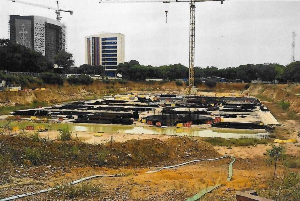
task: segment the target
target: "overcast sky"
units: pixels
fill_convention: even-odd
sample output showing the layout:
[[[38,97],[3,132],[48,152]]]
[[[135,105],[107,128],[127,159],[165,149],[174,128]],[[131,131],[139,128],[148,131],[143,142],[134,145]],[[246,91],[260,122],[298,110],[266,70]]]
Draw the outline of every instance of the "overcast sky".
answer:
[[[196,38],[195,65],[200,67],[215,66],[219,68],[236,67],[242,64],[277,63],[285,65],[291,62],[292,52],[292,31],[299,35],[296,38],[295,59],[300,61],[300,1],[281,1],[229,0],[222,5],[218,2],[206,2],[196,3]],[[61,9],[73,10],[75,14],[62,13],[62,21],[67,27],[67,51],[72,53],[77,66],[85,63],[84,45],[85,36],[104,32],[121,33],[125,35],[125,61],[136,60],[141,64],[157,66],[180,63],[188,67],[189,55],[189,3],[172,3],[168,4],[158,3],[105,3],[98,4],[99,0],[59,0]],[[56,19],[54,11],[43,8],[12,2],[8,0],[0,0],[0,38],[9,38],[8,27],[9,15],[37,15]],[[22,0],[27,2],[36,3],[56,7],[56,0]],[[166,23],[165,10],[168,11],[168,23]]]

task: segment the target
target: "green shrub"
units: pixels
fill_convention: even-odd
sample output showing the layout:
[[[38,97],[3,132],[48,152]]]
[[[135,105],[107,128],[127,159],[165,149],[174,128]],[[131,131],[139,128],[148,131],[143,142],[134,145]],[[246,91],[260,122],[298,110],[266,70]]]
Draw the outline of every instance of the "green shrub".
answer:
[[[117,81],[121,84],[125,84],[129,81],[125,80],[121,79],[123,80],[119,80]]]
[[[72,76],[68,78],[67,79],[68,83],[75,85],[81,85],[79,84],[89,85],[93,83],[93,79],[90,76],[86,75],[81,75],[79,76]]]
[[[208,80],[205,82],[206,83],[204,84],[210,88],[212,88],[216,86],[216,82],[212,80]]]
[[[286,156],[284,163],[285,166],[291,168],[300,168],[300,158],[288,156]]]
[[[166,79],[163,80],[158,83],[163,84],[164,84],[168,82],[168,80],[164,80]]]
[[[203,140],[215,146],[229,146],[227,147],[236,146],[254,146],[258,144],[267,144],[269,140],[265,139],[248,138],[232,139],[226,139],[217,137],[215,138],[206,138]]]
[[[79,148],[75,145],[71,147],[71,153],[73,157],[74,158],[78,158],[80,156],[80,152]]]
[[[64,80],[63,79],[59,74],[52,73],[46,72],[47,73],[42,73],[41,72],[40,77],[44,83],[51,84],[56,84],[63,85]]]
[[[25,151],[25,158],[29,160],[30,160],[33,165],[40,165],[42,161],[41,162],[42,158],[42,153],[40,149],[36,148],[26,148]]]
[[[40,140],[39,136],[39,132],[35,132],[31,137],[33,141],[39,141]]]
[[[59,139],[62,141],[70,141],[71,139],[71,133],[68,128],[67,126],[66,128],[62,128],[60,131]]]
[[[101,192],[99,187],[92,184],[86,183],[80,183],[82,184],[74,185],[64,185],[59,187],[55,190],[52,193],[51,191],[52,196],[63,195],[63,198],[66,199],[85,198],[85,199],[89,197],[90,196],[95,196],[100,195]]]
[[[202,84],[202,80],[199,78],[195,78],[194,81],[195,85],[198,86],[196,85],[201,85]]]
[[[288,110],[290,106],[290,103],[288,102],[283,101],[285,100],[281,100],[279,103],[280,108],[284,110]]]
[[[297,172],[286,172],[283,178],[278,179],[270,181],[267,189],[263,189],[258,192],[260,196],[275,200],[300,200],[300,190],[299,192],[300,186],[300,174]]]
[[[98,158],[97,163],[100,167],[101,166],[105,164],[105,161],[107,157],[109,152],[105,149],[107,148],[102,149],[104,150],[98,152],[98,154],[97,152],[98,156],[97,160]]]
[[[174,83],[178,86],[183,86],[183,82],[178,80]]]
[[[293,111],[288,111],[288,113],[287,114],[289,119],[297,120],[298,118],[297,113]]]

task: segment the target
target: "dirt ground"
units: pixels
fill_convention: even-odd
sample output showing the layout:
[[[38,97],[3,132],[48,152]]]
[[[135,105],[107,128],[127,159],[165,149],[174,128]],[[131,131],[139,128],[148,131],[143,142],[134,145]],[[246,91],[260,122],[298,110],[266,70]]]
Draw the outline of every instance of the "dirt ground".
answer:
[[[221,155],[228,155],[233,156],[237,159],[233,166],[233,176],[231,181],[227,181],[229,159],[223,159],[216,161],[204,161],[177,168],[163,170],[159,172],[149,174],[148,171],[159,167],[137,168],[118,168],[116,169],[96,167],[77,167],[64,169],[52,170],[52,167],[44,167],[43,172],[48,172],[39,181],[33,180],[28,177],[13,178],[14,182],[9,185],[0,186],[0,191],[7,188],[12,190],[6,191],[5,196],[34,191],[68,183],[78,179],[95,175],[112,175],[117,174],[122,176],[113,178],[108,177],[93,179],[83,183],[96,186],[101,189],[101,194],[89,199],[100,200],[183,200],[194,195],[209,186],[220,184],[222,186],[207,195],[201,200],[235,200],[235,192],[239,190],[254,189],[263,189],[268,187],[268,181],[273,177],[273,167],[266,164],[266,150],[271,149],[271,144],[265,145],[260,145],[245,147],[227,147],[215,146],[214,149]],[[77,132],[76,138],[88,143],[95,144],[107,143],[112,140],[115,142],[123,142],[132,139],[142,140],[145,139],[157,138],[161,140],[165,140],[170,138],[169,136],[159,135],[108,134],[106,133],[101,133],[96,136],[90,132]],[[300,156],[300,149],[299,142],[295,144],[284,144],[286,153],[298,157]],[[290,136],[294,138],[299,126],[297,121],[284,121],[283,128],[287,127],[292,128]],[[33,200],[53,199],[57,198],[50,192],[29,198]],[[40,132],[41,137],[55,140],[59,133],[55,131]],[[279,165],[277,172],[277,179],[283,178],[286,169],[283,165]],[[71,198],[63,197],[64,201]],[[33,167],[32,171],[36,171]],[[201,154],[198,158],[201,159]]]
[[[140,134],[128,134],[122,133],[124,134],[118,133],[119,134],[103,133],[97,133],[82,131],[76,131],[78,132],[72,134],[73,138],[90,144],[101,144],[113,141],[114,142],[123,142],[134,139],[139,140],[156,138],[162,140],[164,140],[170,138],[170,136],[164,135],[160,135]],[[60,134],[59,131],[44,131],[46,132],[41,132],[40,131],[39,136],[43,138],[52,140],[56,140]]]
[[[86,200],[88,196],[88,200],[184,200],[194,195],[209,186],[221,184],[221,187],[206,195],[200,200],[235,200],[236,191],[252,189],[259,191],[268,188],[273,177],[274,169],[274,165],[267,163],[268,157],[265,152],[272,147],[273,143],[265,145],[260,145],[245,147],[227,147],[215,146],[214,149],[221,155],[229,155],[235,157],[236,160],[233,165],[233,176],[231,181],[227,181],[228,171],[228,166],[231,160],[228,158],[215,161],[204,161],[172,169],[167,169],[154,173],[147,173],[148,171],[157,169],[160,166],[142,167],[126,167],[112,168],[92,166],[72,167],[35,166],[27,168],[23,167],[15,169],[10,183],[0,185],[0,199],[14,195],[31,192],[59,185],[63,185],[78,179],[94,175],[113,175],[118,174],[118,177],[101,177],[89,180],[85,184],[97,186],[101,189],[99,194],[94,194],[85,195],[73,198],[67,197],[67,193],[62,193],[62,191],[56,191],[32,196],[22,200]],[[284,139],[288,139],[292,138],[297,139],[298,143],[282,144],[287,154],[299,160],[300,156],[300,140],[298,136],[300,129],[300,125],[299,120],[294,120],[288,119],[286,113],[278,108],[275,104],[266,102],[266,105],[280,122],[281,126],[275,131],[276,138]],[[165,141],[171,137],[160,135],[111,134],[103,133],[96,135],[90,132],[77,132],[77,136],[74,137],[91,144],[98,144],[110,142],[123,142],[132,139],[141,140],[155,138]],[[292,171],[300,174],[300,168],[288,168],[279,162],[276,173],[276,177],[277,181],[282,181],[286,172]],[[52,140],[56,140],[59,133],[56,131],[39,132],[40,137]],[[260,89],[255,90],[253,89],[252,93],[260,93]],[[185,161],[192,160],[188,156]],[[203,158],[199,153],[199,159]],[[175,165],[175,162],[168,165]],[[77,187],[82,184],[76,184]]]

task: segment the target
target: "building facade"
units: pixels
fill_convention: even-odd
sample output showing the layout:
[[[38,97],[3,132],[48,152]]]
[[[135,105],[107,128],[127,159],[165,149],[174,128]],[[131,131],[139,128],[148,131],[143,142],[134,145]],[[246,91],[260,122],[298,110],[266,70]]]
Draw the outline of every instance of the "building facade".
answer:
[[[106,34],[93,35],[85,38],[85,58],[86,64],[93,65],[100,65],[104,67],[106,76],[115,77],[118,64],[125,62],[125,38],[123,34],[117,33],[104,33]]]
[[[38,16],[27,16],[11,15],[9,24],[10,28],[10,40],[15,43],[23,45],[38,52],[42,53],[42,55],[46,57],[49,61],[54,62],[54,57],[60,50],[65,50],[66,46],[66,42],[65,35],[66,27],[61,23],[52,19],[47,18]]]

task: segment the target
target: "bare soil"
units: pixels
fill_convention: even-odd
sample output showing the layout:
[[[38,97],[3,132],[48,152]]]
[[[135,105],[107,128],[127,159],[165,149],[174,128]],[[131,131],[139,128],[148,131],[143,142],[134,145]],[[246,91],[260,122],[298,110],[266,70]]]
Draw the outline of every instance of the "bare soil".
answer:
[[[104,133],[100,136],[95,136],[91,133],[78,132],[77,139],[90,143],[83,145],[76,141],[69,142],[65,144],[56,140],[58,132],[54,131],[39,133],[42,137],[46,138],[47,146],[50,151],[47,156],[51,159],[36,165],[24,158],[24,149],[38,147],[40,142],[30,142],[23,139],[6,141],[4,136],[1,136],[0,147],[1,152],[11,146],[10,156],[16,157],[20,156],[15,164],[4,165],[3,173],[0,177],[0,198],[39,190],[66,184],[70,182],[81,178],[99,174],[104,175],[118,174],[122,176],[113,178],[96,178],[84,183],[90,186],[96,186],[100,193],[95,192],[87,193],[87,191],[72,198],[70,191],[56,190],[52,192],[32,196],[23,200],[114,200],[184,200],[209,186],[222,183],[221,187],[204,196],[203,200],[235,200],[235,191],[250,189],[254,189],[259,192],[270,188],[270,182],[273,181],[274,165],[269,163],[266,152],[273,144],[244,147],[223,147],[217,146],[213,147],[199,138],[180,138],[163,136],[119,134],[114,136],[111,144],[111,134]],[[201,85],[202,90],[211,90],[213,94],[226,89],[228,93],[233,93],[256,96],[254,95],[262,94],[270,100],[264,102],[281,124],[274,132],[275,138],[286,139],[295,138],[300,142],[298,135],[300,124],[298,119],[289,119],[287,112],[278,107],[277,101],[284,99],[291,102],[291,110],[298,112],[299,108],[298,98],[295,94],[300,90],[299,86],[280,85],[276,87],[267,85],[259,85],[251,86],[248,91],[243,91],[245,85],[218,85],[216,89],[208,89]],[[77,88],[69,85],[65,88],[51,88],[52,92],[48,95],[44,92],[30,94],[31,100],[37,99],[42,100],[47,99],[51,102],[56,102],[83,98],[87,95],[95,96],[107,94],[115,87],[95,86]],[[233,176],[231,181],[227,181],[229,158],[216,161],[204,161],[177,168],[163,170],[159,172],[150,174],[145,172],[164,166],[177,164],[195,159],[219,157],[223,155],[230,155],[236,158],[233,168]],[[135,85],[131,83],[125,86],[119,86],[118,92],[124,90],[145,90],[184,91],[184,89],[173,84],[163,85]],[[277,168],[275,182],[283,181],[286,172],[295,172],[299,174],[300,168],[287,168],[281,160]],[[300,159],[300,145],[296,144],[282,144],[285,148],[287,154],[296,160]],[[107,153],[103,159],[99,154],[96,158],[96,153],[103,151],[105,146]],[[87,93],[79,97],[75,95],[78,91]],[[94,162],[100,158],[103,163],[99,165]],[[58,96],[59,92],[68,98],[64,99]],[[94,93],[99,87],[104,91]],[[64,154],[63,148],[69,147]],[[5,100],[3,93],[0,100]],[[75,148],[71,148],[75,146],[79,147],[79,151]],[[80,183],[74,186],[81,187]],[[114,148],[113,152],[107,151]],[[16,93],[13,97],[19,97]],[[23,100],[15,98],[11,100]],[[72,155],[66,155],[71,151]],[[64,162],[60,161],[62,156]]]

